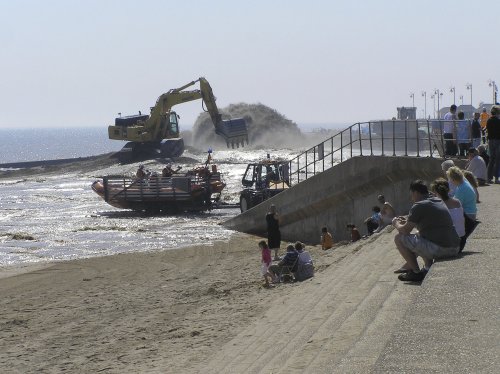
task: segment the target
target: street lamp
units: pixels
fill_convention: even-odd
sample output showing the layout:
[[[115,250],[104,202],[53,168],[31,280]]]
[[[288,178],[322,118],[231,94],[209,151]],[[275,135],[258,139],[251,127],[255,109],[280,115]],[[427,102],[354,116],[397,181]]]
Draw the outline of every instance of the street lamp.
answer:
[[[435,117],[433,118],[436,118],[436,99],[435,101],[436,95],[434,94],[432,94],[431,97],[433,100],[433,112]]]
[[[412,98],[412,107],[414,108],[415,107],[414,102],[414,93],[410,93],[410,98]]]
[[[488,82],[490,87],[492,87],[493,97],[493,104],[496,104],[497,102],[497,93],[498,89],[496,85],[496,82],[490,79]]]
[[[470,90],[470,95],[471,107],[472,105],[472,84],[468,83],[466,85],[467,90]]]
[[[434,92],[434,93],[437,97],[437,117],[439,120],[440,112],[440,96],[444,95],[441,93],[439,89],[435,89]]]
[[[456,104],[455,89],[455,87],[453,86],[451,87],[450,88],[450,92],[454,93],[453,94],[453,104]]]
[[[463,97],[464,99],[463,95],[460,95],[459,98],[461,102],[461,105],[463,105]]]
[[[422,91],[421,95],[424,97],[424,118],[427,118],[426,109],[426,91]]]

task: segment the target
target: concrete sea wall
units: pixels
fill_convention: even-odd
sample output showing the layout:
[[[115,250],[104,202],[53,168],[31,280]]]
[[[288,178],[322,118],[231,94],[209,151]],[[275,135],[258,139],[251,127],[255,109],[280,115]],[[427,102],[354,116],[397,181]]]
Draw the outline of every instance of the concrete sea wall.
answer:
[[[253,208],[227,221],[222,225],[234,230],[266,236],[265,216],[270,204],[275,204],[280,215],[280,228],[283,240],[293,242],[298,240],[312,244],[318,244],[320,237],[321,226],[327,226],[336,241],[350,239],[349,234],[345,228],[347,223],[353,223],[357,225],[362,235],[366,233],[366,228],[363,222],[371,213],[372,207],[378,204],[377,196],[382,193],[399,214],[407,214],[411,204],[409,198],[409,185],[412,180],[421,179],[429,182],[442,175],[440,164],[442,159],[424,157],[361,156],[352,158],[330,169],[307,180]]]

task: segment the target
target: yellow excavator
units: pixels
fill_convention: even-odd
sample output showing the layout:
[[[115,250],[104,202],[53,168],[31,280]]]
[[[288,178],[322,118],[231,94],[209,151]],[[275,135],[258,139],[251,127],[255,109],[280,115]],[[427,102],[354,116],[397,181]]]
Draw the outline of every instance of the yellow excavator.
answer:
[[[204,110],[208,111],[215,127],[215,132],[226,140],[227,146],[236,146],[248,144],[248,135],[246,123],[243,118],[224,120],[218,110],[216,103],[216,99],[208,82],[204,77],[200,78],[181,87],[170,90],[159,97],[154,107],[152,107],[149,115],[144,115],[140,112],[136,115],[119,117],[115,119],[115,125],[108,127],[109,139],[129,141],[117,154],[118,158],[122,163],[132,162],[157,157],[165,157],[169,158],[181,156],[184,150],[184,140],[179,137],[178,114],[170,109],[175,105],[195,100],[202,99],[205,106]],[[198,83],[201,88],[193,90],[184,90]]]

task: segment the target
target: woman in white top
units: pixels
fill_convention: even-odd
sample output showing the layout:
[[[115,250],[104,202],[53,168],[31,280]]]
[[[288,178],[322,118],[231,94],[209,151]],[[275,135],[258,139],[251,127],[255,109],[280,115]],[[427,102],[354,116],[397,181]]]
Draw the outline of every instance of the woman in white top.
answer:
[[[465,222],[464,211],[460,201],[457,199],[448,195],[449,191],[449,186],[448,181],[442,178],[439,178],[432,183],[431,188],[432,192],[437,196],[443,200],[449,211],[456,231],[459,237],[461,238],[460,251],[462,250],[466,240],[465,233]]]

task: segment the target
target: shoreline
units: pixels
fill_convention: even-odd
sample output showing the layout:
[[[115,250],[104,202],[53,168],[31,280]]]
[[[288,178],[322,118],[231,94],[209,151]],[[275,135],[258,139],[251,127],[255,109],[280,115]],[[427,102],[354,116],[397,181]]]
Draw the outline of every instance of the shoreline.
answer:
[[[269,290],[262,287],[263,280],[260,274],[260,254],[257,244],[263,238],[235,232],[227,241],[218,241],[210,246],[192,246],[156,252],[142,252],[67,261],[22,268],[20,272],[0,277],[0,296],[3,301],[0,307],[0,366],[26,373],[45,371],[80,371],[83,364],[87,372],[105,371],[110,373],[163,371],[167,367],[171,372],[189,373],[211,358],[222,346],[251,323],[259,319],[271,305],[288,296],[289,292],[312,280],[289,284],[279,284]],[[307,246],[314,259],[316,271],[320,272],[355,251],[351,246],[341,246],[325,252],[318,246]]]

